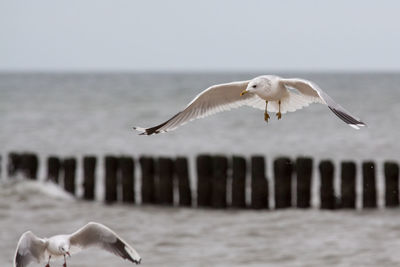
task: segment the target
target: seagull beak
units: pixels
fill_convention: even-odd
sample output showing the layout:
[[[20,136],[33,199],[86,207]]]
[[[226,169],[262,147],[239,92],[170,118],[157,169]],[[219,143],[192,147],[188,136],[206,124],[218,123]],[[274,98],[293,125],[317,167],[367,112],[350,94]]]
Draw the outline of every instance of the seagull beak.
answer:
[[[246,94],[247,93],[249,92],[247,90],[243,90],[240,94],[240,96],[242,96]]]
[[[65,253],[70,257],[71,257],[70,253],[68,252]]]

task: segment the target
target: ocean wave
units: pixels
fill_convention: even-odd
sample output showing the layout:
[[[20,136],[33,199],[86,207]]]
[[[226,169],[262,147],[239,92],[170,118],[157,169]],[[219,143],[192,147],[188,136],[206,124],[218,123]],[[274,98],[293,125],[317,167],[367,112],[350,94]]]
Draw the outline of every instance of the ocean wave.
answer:
[[[9,179],[5,181],[0,181],[0,198],[16,198],[20,200],[28,200],[34,198],[49,198],[58,200],[69,201],[74,201],[75,197],[68,193],[64,191],[61,187],[54,183],[50,181],[39,181],[27,180],[22,178],[16,177],[18,178]]]

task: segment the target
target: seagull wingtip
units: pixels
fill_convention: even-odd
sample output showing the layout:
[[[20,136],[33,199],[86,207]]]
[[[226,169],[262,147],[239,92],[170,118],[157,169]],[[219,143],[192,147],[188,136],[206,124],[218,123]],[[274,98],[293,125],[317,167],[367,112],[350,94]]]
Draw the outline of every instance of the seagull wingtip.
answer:
[[[352,124],[347,124],[354,129],[359,130],[360,129],[358,125]]]
[[[360,123],[354,124],[348,124],[349,126],[357,130],[359,130],[361,126],[362,127],[366,127],[367,125],[365,123],[361,122]]]
[[[134,131],[135,130],[139,132],[139,135],[147,135],[147,132],[145,128],[139,127],[134,127],[136,126],[132,127]]]

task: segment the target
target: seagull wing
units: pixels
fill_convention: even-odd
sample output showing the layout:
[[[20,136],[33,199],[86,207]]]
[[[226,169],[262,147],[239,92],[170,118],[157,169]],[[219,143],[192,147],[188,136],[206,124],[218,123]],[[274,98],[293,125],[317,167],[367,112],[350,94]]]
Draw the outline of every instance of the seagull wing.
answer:
[[[334,101],[332,98],[319,88],[319,86],[312,82],[304,79],[292,78],[294,79],[281,79],[281,81],[285,86],[293,88],[298,90],[305,98],[312,99],[318,98],[323,101],[320,103],[326,104],[330,108],[333,113],[350,126],[356,129],[360,129],[358,128],[366,125],[357,118],[352,115],[345,109]]]
[[[33,261],[37,261],[38,263],[44,259],[44,255],[48,242],[45,240],[39,238],[30,231],[23,233],[20,239],[17,246],[14,259],[14,267],[25,267],[29,265]]]
[[[201,118],[223,111],[238,107],[244,105],[251,105],[250,102],[257,98],[254,94],[247,94],[240,96],[241,92],[246,89],[249,81],[238,81],[240,82],[235,82],[211,86],[199,94],[189,103],[185,109],[166,121],[156,126],[150,128],[134,127],[135,130],[139,131],[143,135],[150,135],[170,131],[176,129],[177,127],[197,118]]]
[[[107,227],[99,223],[91,222],[86,225],[74,233],[70,235],[69,239],[70,241],[72,251],[79,251],[85,248],[93,246],[99,247],[104,249],[114,254],[137,264],[141,263],[141,259],[138,253],[129,245],[124,241],[115,233]]]

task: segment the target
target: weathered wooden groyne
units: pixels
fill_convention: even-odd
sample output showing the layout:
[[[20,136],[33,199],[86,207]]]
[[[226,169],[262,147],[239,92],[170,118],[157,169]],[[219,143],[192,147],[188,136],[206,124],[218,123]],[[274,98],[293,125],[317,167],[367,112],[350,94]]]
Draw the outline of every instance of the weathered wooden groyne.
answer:
[[[273,160],[273,176],[266,178],[265,156],[253,156],[249,159],[239,156],[205,155],[195,157],[195,179],[190,179],[189,160],[185,157],[158,157],[142,156],[136,159],[130,156],[119,156],[107,155],[104,159],[104,201],[109,204],[119,201],[133,204],[193,207],[228,208],[278,209],[294,207],[305,209],[311,207],[312,185],[319,178],[319,209],[356,209],[357,197],[360,197],[361,208],[377,208],[377,182],[376,163],[370,161],[362,162],[360,169],[355,162],[349,161],[340,162],[340,167],[336,170],[333,162],[329,160],[319,161],[317,171],[313,171],[314,162],[312,158],[302,157],[293,160],[287,157],[280,157]],[[46,159],[47,178],[64,187],[67,192],[76,195],[77,186],[83,186],[82,198],[86,200],[95,200],[95,184],[100,180],[96,176],[96,168],[100,167],[96,156],[86,156],[82,157],[83,185],[78,185],[76,181],[77,167],[77,159],[51,156]],[[21,173],[29,179],[36,179],[39,165],[39,157],[32,153],[10,153],[8,157],[7,170],[9,178]],[[384,207],[399,207],[399,167],[396,162],[388,161],[383,163]],[[339,192],[335,192],[335,171],[340,171],[338,175],[340,184]],[[362,193],[356,194],[357,177],[361,177]],[[140,196],[135,197],[135,192],[140,192]],[[357,175],[357,171],[361,171],[361,175]],[[139,173],[139,177],[135,177],[135,173]]]

